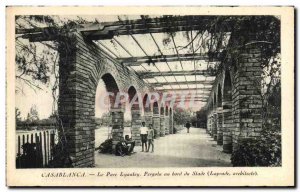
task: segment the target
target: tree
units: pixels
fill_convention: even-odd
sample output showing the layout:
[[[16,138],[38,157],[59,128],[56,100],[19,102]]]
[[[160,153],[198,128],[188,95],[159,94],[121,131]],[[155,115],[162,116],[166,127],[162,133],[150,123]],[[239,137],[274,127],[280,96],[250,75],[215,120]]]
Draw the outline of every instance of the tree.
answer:
[[[175,107],[174,116],[173,114],[174,123],[178,125],[185,125],[189,120],[189,123],[192,119],[191,111],[189,110],[182,109],[176,108]]]
[[[31,122],[35,122],[35,121],[39,120],[38,110],[37,109],[36,105],[33,105],[30,110],[30,111],[27,116],[27,121]]]
[[[19,111],[19,108],[15,108],[15,113],[16,123],[18,123],[22,121],[20,109]]]

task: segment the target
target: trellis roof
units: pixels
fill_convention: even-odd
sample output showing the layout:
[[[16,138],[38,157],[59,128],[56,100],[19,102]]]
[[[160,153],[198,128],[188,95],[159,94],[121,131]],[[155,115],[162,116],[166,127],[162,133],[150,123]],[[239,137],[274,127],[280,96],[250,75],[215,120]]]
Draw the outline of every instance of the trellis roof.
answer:
[[[217,54],[214,60],[209,60],[207,43],[211,36],[209,31],[205,25],[205,20],[214,19],[214,16],[184,16],[171,18],[171,22],[164,17],[158,16],[151,16],[146,18],[137,16],[128,17],[124,20],[120,20],[119,16],[110,16],[106,22],[85,24],[79,28],[82,34],[93,40],[97,44],[111,56],[126,66],[131,70],[136,72],[141,78],[155,89],[161,91],[185,91],[197,94],[197,101],[205,103],[213,84],[216,75],[209,69],[221,64]],[[43,36],[43,30],[25,34],[32,42],[37,37]],[[231,34],[228,29],[227,36],[227,41],[222,42],[225,48],[227,44]],[[98,18],[98,20],[105,20],[105,16]]]

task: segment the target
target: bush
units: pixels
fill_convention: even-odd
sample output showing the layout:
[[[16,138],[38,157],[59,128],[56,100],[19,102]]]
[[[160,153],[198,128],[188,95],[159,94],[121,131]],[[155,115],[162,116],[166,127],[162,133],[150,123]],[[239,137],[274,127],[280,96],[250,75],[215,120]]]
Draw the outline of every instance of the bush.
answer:
[[[238,142],[237,148],[233,152],[231,157],[231,161],[234,167],[238,167],[237,166],[241,167],[246,166],[281,166],[281,134],[277,130],[270,128],[265,128],[261,133],[260,137],[254,138],[240,138]]]

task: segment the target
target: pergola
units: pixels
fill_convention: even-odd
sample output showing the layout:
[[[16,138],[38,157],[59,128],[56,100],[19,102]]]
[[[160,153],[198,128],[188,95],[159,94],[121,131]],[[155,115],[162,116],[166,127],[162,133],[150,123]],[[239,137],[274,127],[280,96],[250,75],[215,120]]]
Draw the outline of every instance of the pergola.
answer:
[[[16,30],[16,34],[32,42],[50,41],[57,40],[60,46],[59,81],[61,87],[59,95],[58,112],[63,125],[66,129],[73,155],[77,158],[75,162],[76,166],[89,166],[94,164],[94,137],[92,133],[95,128],[94,118],[95,94],[99,80],[103,80],[107,91],[113,93],[110,99],[111,104],[116,100],[116,94],[125,91],[129,96],[129,101],[139,101],[130,108],[132,117],[131,126],[134,141],[140,142],[139,130],[142,118],[147,122],[153,123],[153,128],[162,136],[174,133],[173,118],[171,114],[177,106],[165,101],[165,96],[176,94],[186,96],[184,102],[196,101],[195,106],[201,108],[206,120],[207,131],[219,145],[223,145],[223,151],[230,154],[238,145],[241,138],[257,137],[261,134],[263,117],[263,101],[261,96],[263,75],[262,64],[274,53],[280,51],[280,43],[279,38],[280,24],[279,20],[272,16],[199,16],[130,16],[124,20],[116,16],[110,16],[110,21],[86,23],[69,26],[25,29]],[[113,145],[117,144],[123,137],[124,119],[124,111],[123,102],[116,105],[110,105]],[[160,99],[153,102],[153,112],[144,106],[144,101],[149,101],[149,95],[154,90],[159,93],[164,93]],[[175,102],[188,106],[176,97]]]
[[[76,28],[87,38],[93,41],[97,44],[112,58],[136,73],[142,79],[157,91],[166,92],[172,91],[177,92],[186,92],[196,94],[195,101],[205,104],[212,88],[213,83],[217,74],[213,71],[220,65],[222,53],[214,53],[214,57],[210,57],[208,48],[203,46],[209,42],[211,34],[206,24],[210,21],[216,20],[216,16],[179,16],[149,17],[141,16],[141,19],[129,20],[131,19],[121,20],[116,17],[116,21],[97,23],[82,24]],[[61,31],[56,28],[47,27],[49,28],[22,29],[16,31],[16,34],[22,34],[22,37],[28,39],[32,42],[55,40]],[[230,37],[230,27],[221,30],[227,33],[227,41],[223,43],[224,51]],[[222,26],[230,26],[231,19],[222,24]],[[164,43],[165,36],[169,36],[170,42]],[[215,28],[213,32],[216,33],[220,32],[220,28]]]

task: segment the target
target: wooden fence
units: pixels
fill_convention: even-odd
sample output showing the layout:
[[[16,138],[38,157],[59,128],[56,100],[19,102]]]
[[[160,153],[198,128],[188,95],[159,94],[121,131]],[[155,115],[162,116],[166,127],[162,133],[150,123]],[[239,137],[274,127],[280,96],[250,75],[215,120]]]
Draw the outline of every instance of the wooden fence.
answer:
[[[48,163],[52,160],[53,154],[53,150],[54,146],[56,143],[55,139],[55,135],[57,134],[55,130],[45,130],[43,131],[37,131],[33,133],[32,132],[26,133],[21,133],[17,134],[17,141],[16,168],[38,168],[47,167]]]

